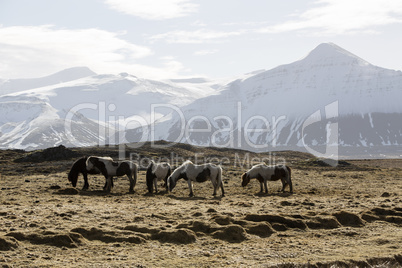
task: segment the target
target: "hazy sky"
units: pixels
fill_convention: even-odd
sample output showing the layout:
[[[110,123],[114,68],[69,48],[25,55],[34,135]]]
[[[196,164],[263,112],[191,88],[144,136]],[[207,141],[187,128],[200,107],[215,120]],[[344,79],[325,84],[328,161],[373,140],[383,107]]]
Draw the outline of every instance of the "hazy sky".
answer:
[[[268,69],[300,59],[319,44],[325,42],[332,42],[376,65],[387,68],[402,70],[402,0],[242,0],[98,0],[0,0],[0,78],[24,78],[44,76],[73,66],[86,66],[98,73],[115,73],[126,72],[140,77],[157,79],[185,77],[231,77],[261,69]]]

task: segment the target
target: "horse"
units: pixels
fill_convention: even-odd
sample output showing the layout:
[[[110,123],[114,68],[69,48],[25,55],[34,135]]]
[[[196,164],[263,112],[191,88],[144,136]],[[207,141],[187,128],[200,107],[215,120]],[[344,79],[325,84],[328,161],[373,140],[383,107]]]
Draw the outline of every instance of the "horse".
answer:
[[[293,188],[291,178],[291,170],[288,166],[284,165],[278,165],[270,166],[263,164],[259,164],[254,166],[242,175],[242,186],[245,187],[249,183],[252,178],[256,178],[260,183],[260,193],[264,192],[263,191],[263,183],[265,188],[265,193],[268,193],[267,185],[267,181],[276,181],[280,179],[282,183],[282,187],[281,191],[284,192],[285,187],[289,184],[290,193],[293,193]]]
[[[106,180],[106,186],[104,190],[107,192],[110,192],[112,185],[112,180],[113,176],[122,176],[126,175],[130,182],[129,192],[132,193],[134,192],[134,188],[137,180],[137,176],[138,168],[136,164],[130,161],[121,161],[115,162],[109,157],[103,157],[89,156],[86,161],[86,166],[87,170],[90,170],[96,168],[101,172],[104,176]]]
[[[93,175],[102,173],[96,168],[94,168],[90,170],[87,170],[86,166],[86,162],[88,157],[82,157],[75,161],[72,166],[68,174],[68,179],[72,184],[73,187],[76,187],[79,174],[81,173],[83,175],[84,181],[84,185],[82,189],[82,190],[86,190],[89,188],[88,177],[87,175],[89,174]],[[112,181],[112,188],[113,186],[113,179]],[[106,186],[106,181],[105,184],[104,189]],[[109,159],[112,160],[112,158]]]
[[[217,190],[220,185],[223,198],[224,194],[224,191],[222,179],[222,168],[213,164],[209,163],[200,165],[194,165],[191,161],[187,160],[182,165],[175,169],[168,179],[168,186],[170,193],[174,188],[178,180],[184,178],[188,183],[190,191],[189,197],[194,197],[192,186],[192,181],[199,182],[204,182],[210,179],[214,187],[213,196],[216,196]]]
[[[149,193],[153,193],[153,184],[155,187],[155,192],[158,193],[157,182],[159,180],[163,180],[164,182],[164,186],[166,186],[166,191],[168,191],[167,182],[167,178],[170,176],[171,172],[171,168],[169,164],[165,162],[156,164],[155,162],[151,160],[146,173],[146,182],[148,189]]]

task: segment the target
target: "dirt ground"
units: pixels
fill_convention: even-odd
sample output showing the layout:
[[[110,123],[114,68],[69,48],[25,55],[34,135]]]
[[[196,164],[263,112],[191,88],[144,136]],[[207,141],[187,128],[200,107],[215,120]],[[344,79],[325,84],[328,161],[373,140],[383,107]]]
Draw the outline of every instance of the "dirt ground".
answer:
[[[269,194],[259,194],[259,182],[254,180],[245,188],[241,187],[241,174],[247,169],[227,163],[223,165],[223,174],[226,197],[213,197],[211,182],[193,184],[195,197],[190,198],[187,183],[181,179],[172,193],[147,194],[144,170],[140,170],[135,194],[128,193],[129,183],[125,177],[116,179],[111,194],[106,194],[102,190],[104,179],[101,175],[89,175],[90,189],[82,192],[83,181],[81,175],[76,189],[71,187],[66,174],[74,160],[57,161],[38,164],[27,162],[20,164],[4,160],[21,157],[24,152],[2,151],[0,187],[0,264],[4,267],[247,267],[291,267],[295,266],[342,267],[402,267],[402,160],[353,160],[337,167],[315,165],[308,155],[291,152],[278,153],[292,168],[294,193],[280,193],[281,182],[268,182]],[[221,151],[222,155],[234,153]]]

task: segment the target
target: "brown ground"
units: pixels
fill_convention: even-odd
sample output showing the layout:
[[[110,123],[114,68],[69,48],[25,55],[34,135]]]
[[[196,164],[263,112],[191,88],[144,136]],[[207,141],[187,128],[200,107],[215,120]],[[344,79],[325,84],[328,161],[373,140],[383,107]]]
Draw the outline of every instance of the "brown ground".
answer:
[[[66,173],[75,158],[39,163],[28,162],[16,163],[12,160],[28,155],[21,151],[0,151],[1,178],[0,183],[0,265],[14,267],[52,266],[57,267],[119,267],[123,266],[138,267],[291,267],[297,264],[342,267],[354,264],[359,266],[398,267],[402,266],[402,160],[365,160],[347,161],[351,166],[323,167],[308,159],[310,155],[294,152],[281,152],[269,155],[249,154],[250,157],[270,157],[277,162],[286,160],[293,172],[294,194],[277,193],[281,186],[280,182],[269,182],[269,194],[259,194],[259,184],[254,180],[245,188],[240,187],[240,176],[247,168],[233,165],[236,153],[243,158],[248,152],[187,147],[183,145],[165,150],[139,149],[143,156],[154,156],[172,151],[186,158],[190,157],[194,151],[200,151],[206,156],[227,157],[230,163],[223,166],[226,196],[213,198],[211,183],[194,184],[194,197],[189,199],[186,181],[180,181],[172,193],[163,193],[150,196],[146,194],[145,171],[141,170],[134,194],[128,194],[129,183],[125,177],[117,179],[110,194],[102,193],[104,178],[100,176],[89,176],[90,190],[81,192],[83,181],[81,176],[76,190],[68,183]],[[75,150],[78,154],[101,154],[102,150],[98,148]],[[102,155],[116,156],[116,151],[111,149]]]

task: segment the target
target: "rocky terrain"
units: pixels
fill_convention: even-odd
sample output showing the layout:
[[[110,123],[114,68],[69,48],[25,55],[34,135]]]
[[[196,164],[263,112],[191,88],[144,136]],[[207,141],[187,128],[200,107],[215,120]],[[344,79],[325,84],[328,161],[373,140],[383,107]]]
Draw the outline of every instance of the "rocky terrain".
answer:
[[[145,183],[145,170],[141,167],[134,195],[128,193],[129,183],[127,177],[116,178],[111,194],[106,194],[102,190],[104,179],[101,175],[89,175],[90,188],[86,191],[81,190],[84,182],[80,176],[77,187],[73,188],[67,179],[67,174],[74,160],[84,155],[103,155],[118,158],[118,147],[93,147],[68,149],[62,146],[40,151],[0,150],[0,264],[4,267],[224,267],[348,267],[352,265],[363,267],[401,267],[402,255],[400,244],[402,240],[402,160],[347,160],[334,167],[308,154],[288,151],[259,154],[239,150],[204,148],[181,144],[165,148],[155,148],[146,144],[131,153],[127,150],[126,156],[143,163],[143,159],[150,158],[167,160],[175,165],[184,159],[222,163],[226,197],[213,197],[211,182],[194,184],[194,197],[190,198],[187,183],[180,180],[172,193],[148,194]],[[286,162],[292,169],[294,193],[280,193],[281,182],[269,182],[269,194],[259,194],[259,184],[254,180],[245,188],[241,187],[240,175],[258,161],[277,163]]]

